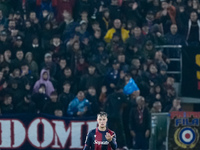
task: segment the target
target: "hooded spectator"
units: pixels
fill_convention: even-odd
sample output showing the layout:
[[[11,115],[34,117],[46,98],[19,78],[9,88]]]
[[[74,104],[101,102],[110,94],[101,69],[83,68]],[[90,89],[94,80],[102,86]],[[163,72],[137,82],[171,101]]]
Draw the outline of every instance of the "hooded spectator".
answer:
[[[39,88],[41,84],[44,84],[46,88],[46,93],[49,97],[50,95],[54,90],[54,88],[52,82],[51,83],[50,78],[49,71],[48,71],[44,69],[43,69],[40,74],[40,78],[35,84],[33,89],[34,91],[34,93],[38,93],[39,92]]]

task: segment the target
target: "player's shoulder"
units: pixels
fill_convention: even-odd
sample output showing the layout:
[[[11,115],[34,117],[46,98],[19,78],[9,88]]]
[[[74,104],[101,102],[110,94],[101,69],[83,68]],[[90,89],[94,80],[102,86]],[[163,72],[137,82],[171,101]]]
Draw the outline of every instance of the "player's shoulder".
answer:
[[[116,133],[115,132],[109,129],[108,128],[108,132],[112,135]]]
[[[97,129],[93,129],[89,131],[88,134],[95,134],[96,130]]]

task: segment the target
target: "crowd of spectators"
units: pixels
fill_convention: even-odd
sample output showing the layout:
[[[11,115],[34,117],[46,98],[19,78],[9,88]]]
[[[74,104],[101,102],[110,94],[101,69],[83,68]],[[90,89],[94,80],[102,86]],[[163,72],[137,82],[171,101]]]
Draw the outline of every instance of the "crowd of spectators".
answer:
[[[109,116],[109,127],[115,130],[118,138],[119,147],[127,146],[131,147],[130,137],[138,137],[144,141],[149,138],[150,130],[149,112],[155,112],[181,110],[180,100],[175,98],[177,97],[174,86],[175,78],[166,74],[170,61],[162,49],[156,49],[156,45],[170,44],[171,45],[187,45],[198,46],[200,39],[200,21],[198,20],[200,13],[200,5],[198,0],[111,0],[0,0],[0,109],[1,114],[22,113],[46,113],[51,115],[72,117],[91,116],[95,116],[99,111],[103,110],[107,112]],[[134,79],[139,89],[139,90],[129,95],[123,94],[123,87],[128,83],[130,78]],[[135,144],[136,148],[148,148],[143,146],[149,144],[144,144],[139,140],[135,140]]]

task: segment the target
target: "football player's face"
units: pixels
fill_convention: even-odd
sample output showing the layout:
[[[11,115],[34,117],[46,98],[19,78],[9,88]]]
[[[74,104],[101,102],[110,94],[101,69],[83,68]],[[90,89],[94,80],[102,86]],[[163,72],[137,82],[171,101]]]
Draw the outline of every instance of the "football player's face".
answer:
[[[107,121],[107,117],[105,116],[98,116],[97,119],[98,124],[100,128],[105,128],[106,126]]]

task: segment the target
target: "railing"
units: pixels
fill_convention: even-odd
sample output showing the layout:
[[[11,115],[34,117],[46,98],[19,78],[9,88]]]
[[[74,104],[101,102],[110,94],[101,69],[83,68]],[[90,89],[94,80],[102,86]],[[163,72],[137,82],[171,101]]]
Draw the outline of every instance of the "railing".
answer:
[[[176,81],[176,82],[180,82],[181,81],[182,61],[182,55],[181,57],[182,49],[182,45],[158,45],[154,47],[157,49],[161,49],[164,55],[166,55],[169,60],[170,60],[170,64],[168,64],[168,67],[167,74],[172,75],[173,75]]]

